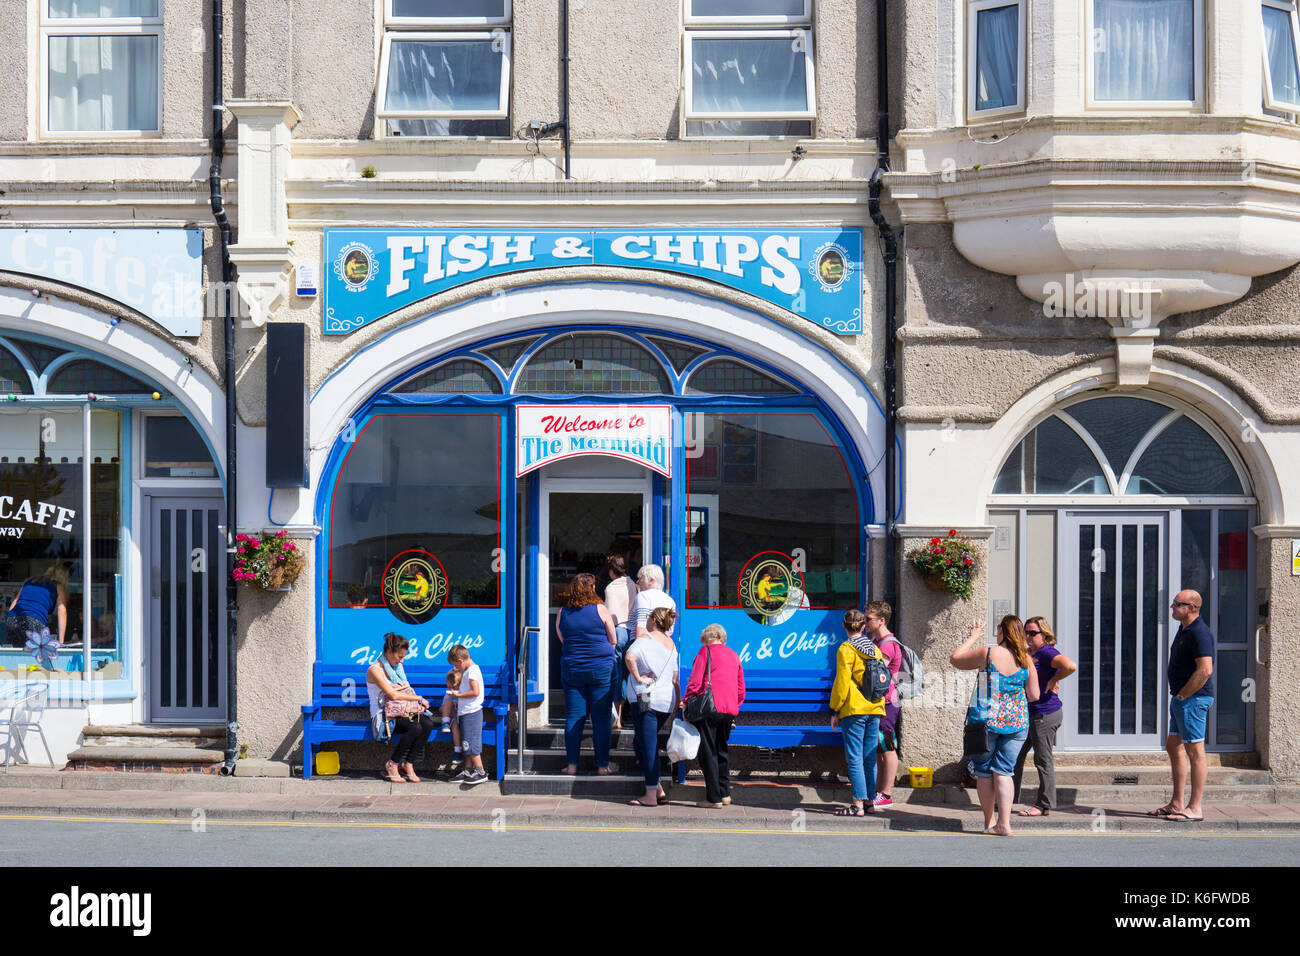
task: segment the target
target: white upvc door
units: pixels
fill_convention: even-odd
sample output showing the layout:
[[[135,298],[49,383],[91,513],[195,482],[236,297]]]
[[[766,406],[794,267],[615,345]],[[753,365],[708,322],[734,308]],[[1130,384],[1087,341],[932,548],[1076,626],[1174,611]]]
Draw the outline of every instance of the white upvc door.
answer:
[[[1066,512],[1058,540],[1060,576],[1058,590],[1058,649],[1078,662],[1079,672],[1068,682],[1060,747],[1064,750],[1161,750],[1166,735],[1168,698],[1165,676],[1169,631],[1169,581],[1174,570],[1167,513],[1104,513]]]

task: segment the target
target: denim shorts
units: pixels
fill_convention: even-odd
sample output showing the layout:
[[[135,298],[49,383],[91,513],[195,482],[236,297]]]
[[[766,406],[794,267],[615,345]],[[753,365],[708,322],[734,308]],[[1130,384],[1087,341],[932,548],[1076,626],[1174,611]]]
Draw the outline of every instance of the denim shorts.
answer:
[[[1181,702],[1175,697],[1170,698],[1169,736],[1179,736],[1184,744],[1203,742],[1206,738],[1208,714],[1214,700],[1213,694],[1196,694]]]
[[[1006,734],[994,733],[989,735],[994,743],[992,750],[974,758],[972,776],[987,778],[995,774],[1010,777],[1014,775],[1016,761],[1028,734],[1028,729]]]
[[[481,754],[482,748],[481,741],[482,737],[483,715],[481,710],[470,714],[460,715],[458,719],[461,733],[463,752],[467,755],[477,756]]]

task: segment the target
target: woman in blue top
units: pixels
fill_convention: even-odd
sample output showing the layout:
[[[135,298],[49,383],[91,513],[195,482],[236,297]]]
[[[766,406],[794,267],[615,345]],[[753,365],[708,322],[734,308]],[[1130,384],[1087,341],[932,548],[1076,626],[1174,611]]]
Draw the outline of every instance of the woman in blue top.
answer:
[[[6,630],[8,644],[13,647],[23,647],[27,640],[27,631],[38,632],[47,627],[50,614],[57,609],[57,638],[60,645],[64,643],[67,621],[68,589],[69,577],[67,569],[61,562],[56,562],[39,577],[25,581],[8,610]]]
[[[565,738],[567,762],[565,774],[576,774],[583,728],[586,718],[590,715],[597,774],[610,774],[609,757],[612,723],[613,677],[617,637],[613,620],[608,610],[596,595],[594,576],[580,573],[573,579],[567,604],[558,615],[555,632],[562,645],[562,678],[564,689],[566,721]]]
[[[949,663],[961,670],[982,670],[968,718],[986,723],[993,743],[991,749],[975,758],[972,772],[975,777],[987,834],[1011,836],[1010,823],[1014,789],[1013,776],[1016,760],[1028,733],[1029,722],[1027,704],[1039,698],[1038,679],[1025,643],[1023,626],[1018,616],[1006,615],[999,624],[997,646],[983,647],[984,626],[982,622],[971,623],[967,640],[953,652]]]

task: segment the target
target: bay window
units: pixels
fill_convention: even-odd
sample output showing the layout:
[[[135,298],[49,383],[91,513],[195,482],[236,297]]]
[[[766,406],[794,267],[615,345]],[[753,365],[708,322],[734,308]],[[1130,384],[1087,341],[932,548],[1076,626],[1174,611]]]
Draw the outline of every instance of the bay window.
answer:
[[[385,0],[385,30],[381,46],[376,113],[384,136],[509,136],[508,108],[510,74],[511,0]]]
[[[815,115],[815,96],[811,0],[685,0],[684,77],[684,116],[687,136],[810,136]]]
[[[1088,85],[1089,105],[1108,108],[1183,109],[1198,107],[1202,99],[1204,64],[1204,0],[1089,0],[1089,25]]]
[[[55,136],[71,134],[135,135],[160,132],[160,68],[162,19],[161,0],[40,0],[40,72],[44,93],[41,114],[41,133]]]

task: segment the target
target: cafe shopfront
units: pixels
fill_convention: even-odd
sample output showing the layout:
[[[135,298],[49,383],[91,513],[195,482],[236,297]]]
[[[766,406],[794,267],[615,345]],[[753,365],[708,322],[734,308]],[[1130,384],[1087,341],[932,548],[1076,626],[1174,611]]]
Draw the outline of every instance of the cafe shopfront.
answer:
[[[686,655],[706,623],[721,623],[748,668],[830,672],[844,611],[868,599],[870,527],[880,521],[883,420],[876,400],[833,335],[808,333],[807,322],[861,332],[861,230],[838,229],[700,236],[564,232],[477,236],[327,230],[326,334],[342,334],[409,302],[405,318],[335,369],[311,398],[315,486],[317,661],[336,664],[373,662],[388,630],[406,635],[419,662],[442,663],[451,645],[463,642],[482,665],[514,664],[520,635],[535,627],[527,664],[532,694],[559,706],[559,651],[552,625],[575,573],[601,574],[608,553],[625,553],[631,565],[660,564],[679,608]],[[590,253],[597,270],[529,273],[446,308],[421,313],[421,300],[454,284],[448,250],[480,267],[461,281],[479,280],[495,261],[504,275],[524,252],[535,266],[542,251]],[[634,254],[638,271],[618,267],[618,251]],[[369,303],[357,284],[385,295]],[[716,284],[682,281],[682,274],[715,279]]]

